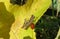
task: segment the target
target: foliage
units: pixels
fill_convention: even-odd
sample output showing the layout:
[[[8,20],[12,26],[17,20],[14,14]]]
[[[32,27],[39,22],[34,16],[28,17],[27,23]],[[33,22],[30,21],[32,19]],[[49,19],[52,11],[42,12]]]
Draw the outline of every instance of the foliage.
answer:
[[[44,15],[37,23],[35,27],[36,37],[38,39],[54,39],[57,35],[59,29],[58,18],[57,18],[53,16]]]

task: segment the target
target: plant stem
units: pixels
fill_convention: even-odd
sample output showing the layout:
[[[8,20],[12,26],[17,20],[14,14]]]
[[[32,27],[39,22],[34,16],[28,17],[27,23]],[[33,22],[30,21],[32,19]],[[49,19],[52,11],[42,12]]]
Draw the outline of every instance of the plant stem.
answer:
[[[56,17],[58,17],[59,11],[59,9],[58,0],[57,1],[57,10]]]
[[[54,0],[52,0],[52,16],[54,16]]]

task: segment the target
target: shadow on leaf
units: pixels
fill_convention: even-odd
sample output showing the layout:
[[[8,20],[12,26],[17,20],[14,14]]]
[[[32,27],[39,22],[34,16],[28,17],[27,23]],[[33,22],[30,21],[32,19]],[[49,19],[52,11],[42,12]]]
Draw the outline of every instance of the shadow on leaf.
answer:
[[[22,39],[33,39],[29,36],[27,36]]]
[[[10,36],[9,35],[10,29],[12,24],[15,20],[14,15],[6,10],[6,8],[4,4],[5,3],[0,2],[0,38],[9,39]]]

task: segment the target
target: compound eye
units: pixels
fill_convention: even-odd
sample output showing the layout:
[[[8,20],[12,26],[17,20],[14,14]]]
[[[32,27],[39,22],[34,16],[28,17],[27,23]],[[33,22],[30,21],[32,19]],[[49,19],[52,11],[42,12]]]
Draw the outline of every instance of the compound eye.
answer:
[[[15,5],[15,4],[19,5],[23,5],[27,3],[25,2],[28,0],[10,0],[10,3]]]

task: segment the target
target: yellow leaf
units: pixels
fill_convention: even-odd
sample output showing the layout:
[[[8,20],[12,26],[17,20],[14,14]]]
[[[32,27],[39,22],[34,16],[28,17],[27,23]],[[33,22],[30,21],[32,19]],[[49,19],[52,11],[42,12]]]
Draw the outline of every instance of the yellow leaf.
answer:
[[[5,1],[1,1],[4,3],[7,10],[8,11],[12,13],[13,14],[15,18],[15,22],[12,24],[10,32],[10,39],[29,39],[27,38],[32,39],[36,39],[34,30],[32,30],[29,26],[27,30],[25,30],[22,28],[21,27],[23,26],[24,22],[27,22],[24,20],[28,20],[29,21],[32,15],[35,17],[33,21],[32,21],[35,25],[36,23],[39,19],[44,13],[45,11],[46,13],[46,11],[49,7],[51,3],[51,0],[27,0],[26,4],[22,6],[16,5],[11,4],[10,1],[11,0],[3,0]],[[26,25],[25,24],[25,26],[26,26]]]

